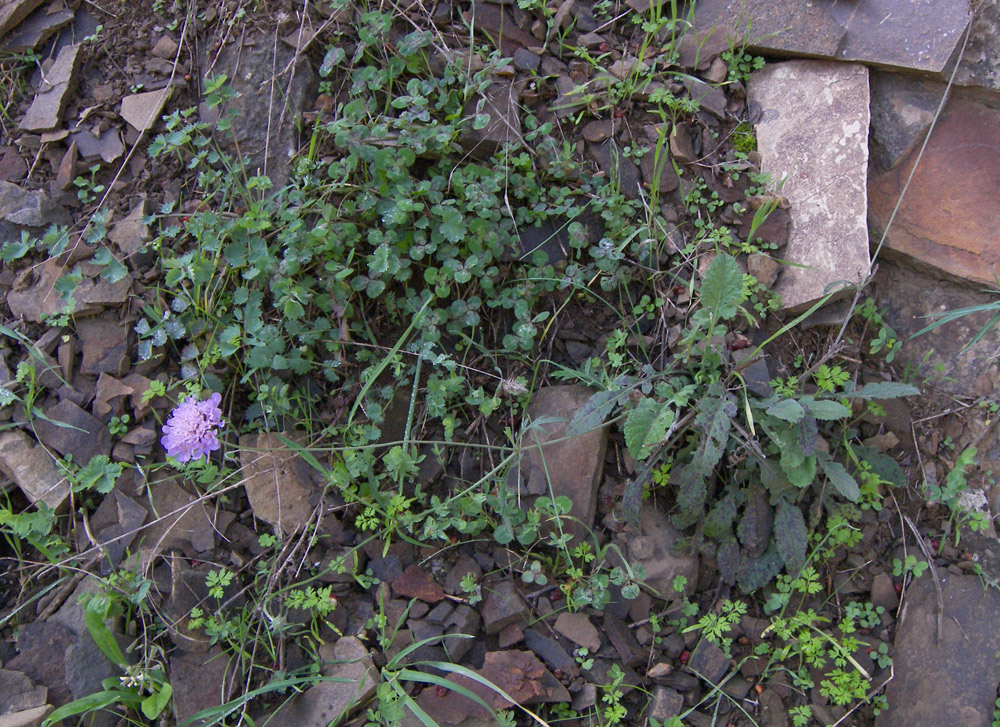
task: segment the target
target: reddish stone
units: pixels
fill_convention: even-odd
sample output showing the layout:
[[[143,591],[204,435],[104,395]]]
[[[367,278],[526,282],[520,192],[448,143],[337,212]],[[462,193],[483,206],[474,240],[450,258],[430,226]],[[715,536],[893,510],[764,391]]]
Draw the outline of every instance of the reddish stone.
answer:
[[[1000,166],[996,162],[1000,149],[1000,111],[960,95],[950,99],[932,132],[924,153],[889,231],[886,244],[889,249],[955,276],[979,283],[992,284],[1000,272],[1000,244],[995,237],[1000,225],[1000,208],[996,203],[1000,190]],[[906,158],[893,169],[869,180],[870,221],[881,231],[886,226],[920,151],[916,146]]]
[[[414,564],[407,567],[405,571],[392,582],[391,586],[394,593],[407,598],[415,598],[428,603],[434,603],[444,599],[445,595],[443,589],[419,566]]]

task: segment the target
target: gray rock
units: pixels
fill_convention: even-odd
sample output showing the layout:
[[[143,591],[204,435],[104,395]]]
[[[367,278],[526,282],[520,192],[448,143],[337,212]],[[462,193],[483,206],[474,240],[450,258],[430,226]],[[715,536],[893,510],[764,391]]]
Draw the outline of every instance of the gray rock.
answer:
[[[850,4],[830,3],[802,3],[795,0],[701,0],[695,8],[695,27],[706,28],[722,25],[729,27],[733,41],[739,44],[748,36],[750,50],[806,55],[941,73],[955,52],[972,17],[967,0],[859,0]]]
[[[91,529],[106,550],[107,559],[112,564],[117,565],[137,535],[147,516],[145,509],[134,500],[117,489],[105,496],[97,510],[91,517]]]
[[[899,603],[899,596],[895,590],[892,578],[889,574],[883,571],[873,576],[870,594],[870,600],[873,605],[883,607],[886,613],[893,614]]]
[[[513,65],[517,70],[529,72],[538,72],[540,65],[541,57],[537,54],[524,48],[518,48],[513,55]]]
[[[720,87],[711,85],[689,76],[684,76],[684,83],[692,100],[696,101],[700,107],[720,119],[726,119],[726,108],[728,101],[724,92]]]
[[[42,502],[54,509],[59,509],[69,496],[70,487],[67,480],[51,455],[35,441],[19,430],[11,430],[0,433],[0,470],[22,490],[32,504]]]
[[[32,13],[45,0],[13,0],[4,4],[0,9],[0,38],[14,28]]]
[[[16,31],[6,38],[0,46],[2,50],[13,53],[35,50],[44,43],[56,32],[70,23],[74,17],[74,11],[66,9],[50,13],[42,9],[32,13],[28,18],[17,27]]]
[[[603,620],[604,630],[606,635],[618,654],[623,664],[630,667],[637,667],[645,661],[646,657],[634,635],[622,620],[610,613],[605,613]]]
[[[120,133],[117,128],[107,129],[98,137],[88,130],[73,132],[69,137],[70,143],[76,143],[79,157],[86,162],[95,162],[99,160],[109,164],[119,159],[124,152],[124,146],[122,142]]]
[[[654,180],[658,180],[658,192],[661,196],[676,190],[679,185],[679,179],[675,171],[666,147],[663,147],[658,158],[654,149],[640,158],[640,168],[645,188],[651,191]]]
[[[760,253],[753,253],[748,256],[747,263],[747,269],[748,273],[756,278],[765,288],[770,289],[774,286],[781,271],[781,264],[773,258],[766,254]]]
[[[379,675],[364,645],[355,637],[341,637],[332,648],[333,661],[323,670],[324,675],[338,681],[324,681],[287,701],[273,713],[267,723],[272,727],[325,727],[335,720],[342,719],[352,711],[369,701],[375,694]]]
[[[0,218],[14,225],[32,228],[44,228],[54,224],[60,225],[70,223],[70,218],[65,209],[52,201],[42,192],[26,190],[10,182],[0,181]]]
[[[1000,645],[1000,631],[996,628],[995,615],[1000,609],[1000,591],[984,587],[977,576],[957,575],[938,570],[944,613],[937,614],[938,599],[933,579],[926,575],[912,581],[906,593],[905,609],[897,629],[893,653],[895,678],[889,683],[886,692],[889,708],[875,719],[877,727],[909,727],[913,725],[961,725],[965,727],[987,727],[991,726],[997,684],[1000,680],[1000,661],[995,657]]]
[[[41,442],[65,456],[72,455],[74,463],[84,467],[94,456],[110,454],[111,440],[107,426],[70,401],[64,399],[44,410],[48,420],[43,419],[35,422],[34,427]]]
[[[869,246],[866,218],[869,107],[868,70],[862,65],[799,60],[769,65],[749,79],[748,99],[764,111],[756,130],[763,171],[771,175],[774,185],[785,179],[779,193],[791,202],[791,237],[781,257],[804,267],[787,267],[776,287],[786,309],[800,309],[823,297],[825,291],[859,283],[870,267]]]
[[[240,460],[245,472],[244,484],[250,504],[256,517],[275,526],[285,533],[291,533],[304,526],[312,512],[311,498],[317,491],[312,482],[312,468],[274,433],[262,433],[254,435],[247,435],[240,438]],[[294,440],[298,438],[296,434],[285,434],[287,438]]]
[[[204,502],[198,500],[180,487],[175,480],[168,478],[153,481],[149,487],[151,524],[141,532],[144,560],[150,559],[155,553],[173,548],[177,548],[193,555],[211,550],[215,542],[215,530],[212,517]]]
[[[445,637],[444,642],[444,648],[453,662],[459,662],[474,644],[474,637],[477,636],[480,624],[480,617],[478,612],[464,604],[459,604],[444,623],[448,626],[446,633],[450,635],[464,635],[470,638]]]
[[[47,687],[35,685],[31,679],[21,672],[0,669],[0,715],[31,709],[46,705],[48,692]]]
[[[557,640],[545,635],[534,629],[524,629],[524,638],[526,646],[552,670],[561,672],[566,678],[575,679],[579,674],[579,666],[566,650]]]
[[[674,553],[673,549],[681,540],[681,534],[673,528],[661,512],[651,507],[644,507],[640,515],[640,528],[638,533],[627,530],[615,538],[624,550],[628,564],[632,566],[641,565],[646,571],[645,585],[662,597],[674,596],[673,583],[677,575],[687,578],[685,593],[692,594],[697,582],[698,563],[697,554]],[[614,562],[620,559],[615,555],[611,555]],[[615,562],[615,565],[625,566],[625,563]]]
[[[576,538],[584,538],[593,524],[596,508],[597,490],[602,477],[608,434],[607,426],[603,426],[570,438],[565,437],[567,421],[534,424],[524,437],[526,450],[523,455],[519,470],[523,475],[527,491],[555,497],[567,496],[571,501],[570,519],[562,519],[561,528]],[[527,410],[528,417],[533,423],[543,417],[554,417],[568,420],[595,392],[583,385],[545,387],[535,393]]]
[[[667,687],[658,685],[653,688],[652,699],[649,706],[648,716],[657,719],[662,723],[673,717],[678,715],[683,707],[683,695]]]
[[[922,142],[931,124],[944,92],[945,83],[921,78],[906,74],[872,71],[870,77],[871,111],[870,145],[872,168],[883,171],[893,168],[905,155]]]
[[[47,73],[43,74],[43,81],[28,110],[19,125],[21,129],[31,132],[51,131],[60,125],[62,112],[71,86],[75,79],[81,43],[62,48]]]
[[[467,574],[478,584],[482,578],[483,573],[478,563],[471,557],[463,555],[454,563],[445,580],[444,591],[450,595],[457,595],[462,593],[461,583]]]
[[[715,686],[719,684],[731,666],[731,660],[727,658],[720,648],[706,639],[702,639],[691,655],[686,668]]]
[[[994,0],[977,3],[968,44],[960,62],[956,77],[956,82],[964,85],[981,86],[995,91],[1000,89],[1000,13],[1000,5]]]
[[[275,189],[285,185],[291,173],[291,161],[300,146],[296,126],[309,103],[313,74],[304,60],[283,44],[274,45],[269,37],[265,35],[238,42],[225,47],[219,54],[214,65],[215,73],[225,73],[238,97],[225,103],[220,112],[234,115],[238,120],[234,127],[240,153],[247,162],[247,175],[262,173],[270,178]],[[213,123],[220,109],[210,110],[203,108],[202,119]]]
[[[509,624],[527,620],[529,613],[527,606],[521,597],[513,583],[509,581],[501,581],[488,590],[481,613],[487,635],[498,633]]]

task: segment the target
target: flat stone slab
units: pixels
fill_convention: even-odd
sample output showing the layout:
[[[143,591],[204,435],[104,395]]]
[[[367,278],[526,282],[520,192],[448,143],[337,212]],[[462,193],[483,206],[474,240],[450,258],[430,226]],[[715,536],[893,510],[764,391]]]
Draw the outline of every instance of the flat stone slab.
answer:
[[[274,433],[253,434],[240,437],[240,461],[245,473],[244,485],[254,516],[277,527],[285,533],[293,532],[304,526],[313,511],[310,498],[316,490],[311,481],[311,467],[291,449]],[[288,433],[288,439],[298,439],[296,435]]]
[[[1000,223],[1000,206],[997,201],[1000,190],[1000,111],[958,91],[947,103],[933,131],[887,236],[888,249],[962,279],[991,285],[1000,273],[1000,241],[996,238]],[[870,217],[873,227],[880,232],[885,228],[919,154],[919,144],[891,170],[873,177],[869,183]]]
[[[912,582],[905,595],[903,612],[894,643],[894,678],[885,690],[889,708],[876,719],[876,727],[911,727],[915,725],[961,725],[965,727],[990,727],[1000,674],[1000,660],[995,656],[1000,648],[1000,631],[996,627],[996,615],[1000,610],[1000,591],[984,587],[978,576],[955,575],[946,571],[938,573],[942,590],[943,612],[938,618],[936,589],[929,572]]]
[[[0,433],[0,470],[20,488],[33,504],[42,502],[54,509],[58,509],[69,496],[70,487],[68,482],[50,454],[24,433],[16,429]]]
[[[752,51],[801,55],[940,73],[955,52],[973,16],[967,0],[828,0],[809,2],[798,0],[698,0],[695,11],[695,27],[727,26],[737,46],[746,38]]]
[[[762,170],[772,176],[772,185],[790,202],[791,228],[788,242],[780,257],[801,267],[786,267],[776,285],[785,309],[801,309],[822,298],[826,292],[860,282],[870,266],[868,233],[866,224],[869,109],[868,69],[861,65],[809,60],[798,60],[768,65],[749,79],[748,100],[763,112],[756,129]]]
[[[169,86],[159,90],[131,95],[123,99],[120,114],[122,118],[140,133],[144,133],[153,127],[158,120],[165,104],[172,94],[173,88]]]
[[[0,44],[0,48],[9,52],[21,52],[38,48],[56,32],[70,23],[74,19],[75,13],[71,10],[62,10],[50,13],[42,9],[32,13],[17,29]]]
[[[9,0],[0,6],[0,36],[4,35],[20,23],[45,0]]]
[[[61,50],[50,68],[43,76],[43,82],[20,124],[20,128],[26,131],[51,131],[61,124],[61,116],[70,87],[76,74],[81,44],[67,45]]]
[[[567,421],[543,421],[529,431],[525,437],[525,452],[520,468],[527,494],[548,497],[568,496],[573,503],[568,518],[563,520],[562,529],[578,538],[585,537],[594,520],[598,487],[601,480],[608,437],[608,426],[602,426],[572,437],[565,437],[568,420],[596,392],[584,386],[572,385],[547,387],[535,392],[527,411],[528,417],[534,422],[544,417],[565,419]]]

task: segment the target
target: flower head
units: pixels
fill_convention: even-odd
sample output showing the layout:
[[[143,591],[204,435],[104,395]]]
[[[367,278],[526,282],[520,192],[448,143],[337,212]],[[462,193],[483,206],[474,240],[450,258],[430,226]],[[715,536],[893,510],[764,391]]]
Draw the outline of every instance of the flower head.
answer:
[[[219,406],[222,396],[218,393],[213,393],[207,400],[198,401],[194,396],[190,396],[173,410],[163,428],[164,435],[160,440],[168,455],[175,458],[181,463],[199,459],[220,448],[216,430],[224,424]]]

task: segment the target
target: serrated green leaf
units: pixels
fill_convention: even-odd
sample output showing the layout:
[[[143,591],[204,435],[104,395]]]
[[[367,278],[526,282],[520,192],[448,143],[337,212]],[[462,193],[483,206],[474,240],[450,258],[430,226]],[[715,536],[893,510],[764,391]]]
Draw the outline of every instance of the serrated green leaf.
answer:
[[[902,486],[905,482],[905,475],[901,467],[892,457],[878,452],[875,448],[855,446],[854,451],[859,458],[868,464],[872,472],[879,476],[883,480],[893,486]]]
[[[844,395],[850,398],[858,398],[866,400],[877,399],[887,399],[900,398],[918,395],[921,391],[914,386],[897,382],[876,382],[878,383],[867,384],[855,390],[846,392]]]
[[[632,457],[637,460],[642,460],[649,456],[654,446],[664,440],[668,429],[674,419],[674,411],[668,406],[657,402],[652,399],[644,398],[629,413],[624,424],[623,429],[627,448]]]
[[[703,526],[703,530],[706,536],[718,540],[723,540],[726,536],[731,537],[732,524],[735,520],[738,506],[742,497],[741,493],[736,488],[731,488],[724,497],[717,501],[706,516]]]
[[[599,428],[604,422],[614,408],[627,398],[629,391],[603,391],[595,393],[573,414],[565,430],[567,435],[574,436]]]
[[[854,479],[841,464],[828,458],[826,455],[819,459],[819,465],[830,482],[834,487],[843,497],[851,502],[857,502],[860,498],[860,490],[858,484]]]
[[[769,415],[787,422],[794,423],[798,422],[804,417],[805,412],[801,404],[797,401],[793,399],[786,399],[769,406],[765,411]]]
[[[832,421],[846,418],[850,416],[851,412],[849,408],[837,401],[826,399],[816,400],[809,397],[803,397],[802,403],[816,419],[827,421]]]
[[[737,580],[742,591],[746,594],[750,594],[769,584],[781,570],[782,560],[773,542],[760,558],[749,558],[744,555],[741,562]]]
[[[675,527],[681,527],[678,523],[690,524],[696,521],[702,514],[707,493],[706,476],[693,461],[682,467],[677,473],[677,506],[679,511],[676,516]]]
[[[819,440],[818,424],[815,418],[811,416],[806,416],[796,425],[793,428],[796,438],[796,442],[804,455],[808,456],[814,453],[817,444]]]
[[[805,563],[808,540],[808,534],[802,513],[798,507],[782,499],[776,508],[774,523],[774,536],[777,549],[785,565],[786,572],[793,576],[797,575]]]
[[[743,274],[735,258],[724,253],[718,253],[710,263],[703,277],[701,291],[701,304],[711,315],[714,320],[727,320],[735,316],[738,310],[738,305],[743,295]]]

